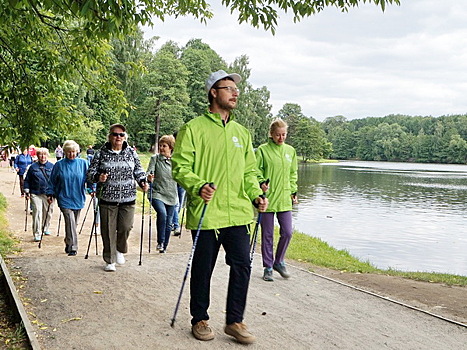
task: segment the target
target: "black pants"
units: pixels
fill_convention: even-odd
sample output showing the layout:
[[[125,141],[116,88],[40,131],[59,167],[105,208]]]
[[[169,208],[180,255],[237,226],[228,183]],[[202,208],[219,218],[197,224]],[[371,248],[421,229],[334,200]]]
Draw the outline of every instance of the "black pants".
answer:
[[[190,310],[192,317],[191,323],[195,324],[200,321],[209,319],[208,310],[210,303],[210,286],[212,273],[214,269],[221,243],[226,253],[226,262],[230,267],[226,312],[226,324],[230,324],[236,322],[242,322],[245,309],[251,270],[249,248],[250,236],[248,226],[235,226],[215,230],[204,230],[200,231],[195,252],[193,258],[191,272],[190,289],[191,293],[190,300]],[[194,240],[196,234],[196,230],[192,230],[192,236]]]

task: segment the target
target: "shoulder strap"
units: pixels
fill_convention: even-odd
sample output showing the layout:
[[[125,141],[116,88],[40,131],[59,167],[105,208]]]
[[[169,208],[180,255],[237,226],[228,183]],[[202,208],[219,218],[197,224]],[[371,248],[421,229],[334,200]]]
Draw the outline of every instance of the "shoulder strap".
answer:
[[[42,168],[39,164],[39,168],[43,174],[47,181],[49,181],[49,177],[44,169],[45,169],[45,163],[43,167]]]

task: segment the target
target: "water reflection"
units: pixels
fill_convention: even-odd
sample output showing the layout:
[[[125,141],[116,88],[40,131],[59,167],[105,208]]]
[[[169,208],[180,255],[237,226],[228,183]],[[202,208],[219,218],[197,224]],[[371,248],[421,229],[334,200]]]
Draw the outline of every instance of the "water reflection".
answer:
[[[465,227],[467,215],[467,165],[408,164],[404,163],[368,162],[342,162],[317,165],[302,165],[299,170],[299,183],[300,205],[294,209],[295,227],[302,232],[321,238],[338,249],[346,249],[359,258],[367,259],[378,267],[385,268],[391,267],[402,270],[444,272],[467,275],[467,231]]]

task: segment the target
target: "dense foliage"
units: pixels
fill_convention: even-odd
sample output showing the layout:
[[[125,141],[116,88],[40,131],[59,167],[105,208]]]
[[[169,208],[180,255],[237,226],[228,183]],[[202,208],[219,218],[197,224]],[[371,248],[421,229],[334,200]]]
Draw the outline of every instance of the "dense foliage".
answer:
[[[450,163],[458,163],[463,164],[467,163],[467,115],[460,115],[442,116],[437,118],[429,116],[424,117],[418,116],[413,117],[402,115],[390,115],[380,118],[366,118],[347,121],[345,117],[341,116],[326,119],[322,125],[328,139],[332,144],[333,150],[330,156],[337,159],[351,159],[393,161],[404,161]]]
[[[177,131],[182,124],[205,111],[207,104],[204,88],[204,81],[210,72],[221,69],[240,73],[244,79],[240,84],[241,96],[236,113],[236,119],[252,132],[255,147],[267,140],[268,126],[273,117],[267,87],[254,88],[249,81],[250,73],[248,57],[242,56],[229,63],[200,39],[193,39],[181,48],[178,43],[167,42],[157,51],[152,50],[155,39],[145,41],[138,25],[151,25],[152,18],[163,19],[167,16],[192,16],[206,22],[213,14],[207,1],[118,0],[103,1],[91,0],[11,0],[0,3],[0,75],[0,144],[26,146],[30,144],[40,144],[53,148],[67,139],[76,139],[84,150],[89,143],[98,146],[106,140],[106,126],[117,121],[125,123],[131,136],[130,142],[143,151],[153,149],[159,136]],[[305,160],[323,158],[466,163],[466,115],[435,117],[389,116],[348,121],[342,116],[328,118],[322,123],[302,114],[300,105],[287,103],[277,114],[290,124],[288,140]],[[238,20],[274,32],[279,12],[291,12],[295,21],[319,12],[330,5],[345,11],[362,3],[373,3],[384,9],[387,4],[399,4],[399,0],[324,0],[304,1],[260,0],[253,2],[238,0],[223,0],[222,4],[238,16]]]

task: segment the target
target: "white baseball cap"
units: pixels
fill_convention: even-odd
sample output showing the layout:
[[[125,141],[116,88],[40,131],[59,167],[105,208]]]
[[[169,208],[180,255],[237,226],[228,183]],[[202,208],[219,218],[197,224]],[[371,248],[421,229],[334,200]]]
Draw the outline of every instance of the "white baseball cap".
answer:
[[[206,81],[205,87],[208,94],[210,90],[215,83],[220,80],[228,77],[230,78],[237,84],[242,80],[241,76],[239,74],[235,73],[228,74],[223,70],[219,70],[217,71],[212,73]]]

